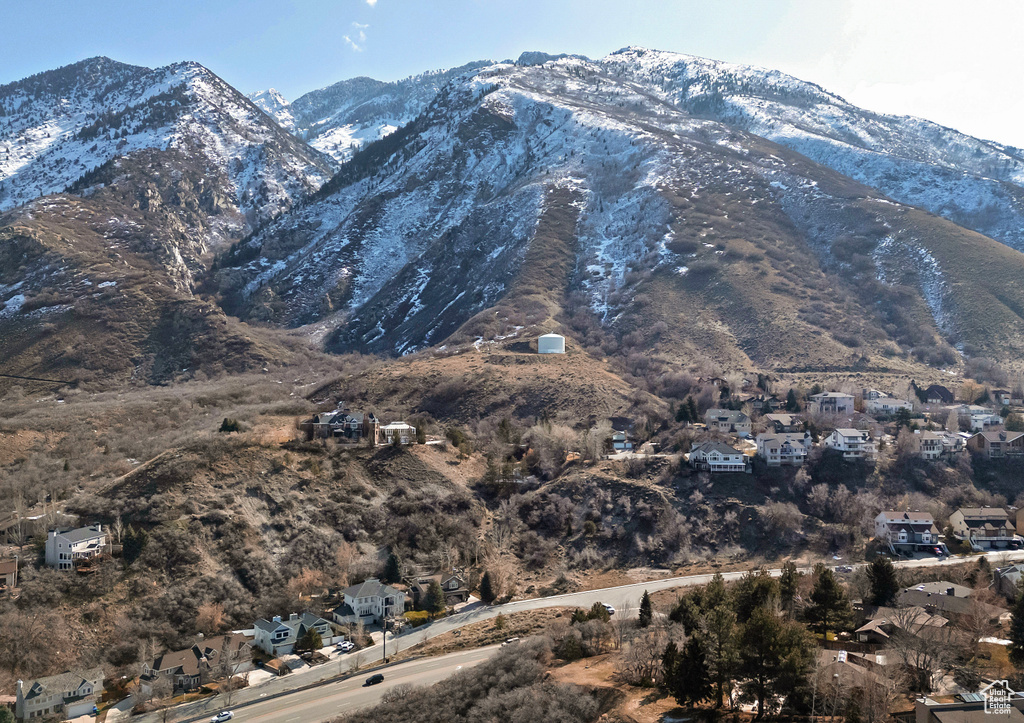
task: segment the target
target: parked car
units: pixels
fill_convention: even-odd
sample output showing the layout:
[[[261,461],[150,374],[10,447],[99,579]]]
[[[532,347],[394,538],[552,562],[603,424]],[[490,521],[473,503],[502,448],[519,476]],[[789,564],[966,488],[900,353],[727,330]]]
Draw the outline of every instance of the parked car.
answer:
[[[512,637],[501,643],[502,647],[510,645],[517,644],[521,641],[519,637]]]
[[[232,711],[222,711],[211,718],[211,723],[222,723],[229,720],[233,719],[234,715]]]
[[[602,603],[605,610],[609,616],[613,616],[616,612],[614,607],[611,605],[606,603]]]
[[[364,683],[363,687],[366,687],[378,684],[384,681],[384,675],[379,673],[368,678]]]
[[[349,652],[355,649],[355,644],[350,641],[341,641],[336,646],[336,650],[344,653]]]

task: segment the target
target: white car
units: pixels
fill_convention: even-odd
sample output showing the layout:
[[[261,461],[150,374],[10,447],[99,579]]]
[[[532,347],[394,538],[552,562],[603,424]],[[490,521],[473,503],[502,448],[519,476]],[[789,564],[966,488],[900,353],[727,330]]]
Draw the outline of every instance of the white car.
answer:
[[[609,616],[613,616],[616,612],[614,607],[611,605],[606,603],[602,603],[605,610]]]
[[[343,652],[350,652],[355,648],[355,644],[350,641],[341,641],[336,646],[336,650]]]
[[[210,719],[211,723],[222,723],[229,720],[233,719],[234,715],[232,711],[222,711]]]

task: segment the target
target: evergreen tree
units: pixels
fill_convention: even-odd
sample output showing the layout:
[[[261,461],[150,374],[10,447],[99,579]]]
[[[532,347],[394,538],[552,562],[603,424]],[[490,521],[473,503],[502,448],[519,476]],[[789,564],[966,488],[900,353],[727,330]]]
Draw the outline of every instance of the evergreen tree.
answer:
[[[1009,637],[1008,656],[1011,663],[1018,669],[1024,669],[1024,590],[1018,582],[1018,593],[1012,608],[1009,630]]]
[[[493,579],[489,571],[485,571],[480,584],[480,591],[481,599],[484,603],[489,604],[493,603],[497,596]]]
[[[645,628],[651,625],[653,615],[652,604],[648,593],[645,589],[640,604],[638,618],[638,627]]]
[[[323,646],[322,638],[315,628],[308,628],[304,635],[299,638],[294,645],[294,649],[299,652],[313,651],[318,650]]]
[[[383,575],[383,580],[388,583],[396,583],[401,581],[401,568],[399,559],[394,552],[390,552],[387,559]]]
[[[827,637],[827,632],[836,630],[847,624],[852,614],[850,603],[842,586],[836,578],[832,570],[820,562],[815,568],[816,578],[814,587],[809,597],[810,603],[806,611],[807,617],[810,622],[812,629]]]
[[[799,624],[783,619],[769,606],[763,606],[756,609],[742,629],[738,644],[739,656],[738,675],[747,694],[756,699],[758,710],[754,720],[763,719],[770,701],[786,697],[795,691],[805,682],[813,655],[813,648],[804,629]]]
[[[887,606],[894,602],[899,591],[900,587],[896,569],[890,560],[883,556],[877,556],[867,568],[867,574],[870,585],[870,594],[869,601],[872,606]]]
[[[695,705],[711,697],[713,690],[704,643],[702,637],[698,635],[691,635],[684,646],[682,652],[677,655],[673,672],[671,693],[680,705]]]
[[[599,620],[603,622],[609,622],[610,618],[610,615],[601,602],[595,602],[587,614],[587,620]]]
[[[801,575],[793,561],[789,560],[784,563],[779,580],[780,602],[783,608],[788,612],[792,612],[798,590]]]
[[[422,609],[428,612],[432,616],[445,612],[447,606],[445,596],[438,579],[432,579],[422,601]]]
[[[661,689],[670,695],[675,695],[676,688],[678,683],[677,678],[677,674],[679,659],[679,653],[678,648],[674,640],[670,640],[665,649],[662,655],[662,678]]]
[[[675,413],[675,418],[676,422],[687,424],[693,421],[690,417],[688,405],[685,402],[679,406]]]
[[[737,632],[737,617],[734,604],[727,592],[721,574],[717,574],[706,587],[704,597],[705,604],[699,624],[704,640],[710,675],[715,687],[715,707],[721,707],[727,683],[732,680],[737,662],[736,638]]]
[[[773,604],[779,600],[779,592],[778,581],[771,576],[766,569],[762,567],[758,571],[751,570],[740,580],[735,589],[734,598],[738,622],[745,623],[756,608]]]
[[[686,399],[686,404],[689,411],[689,415],[692,422],[696,422],[699,421],[700,417],[697,405],[695,401],[691,395]]]
[[[800,406],[795,390],[791,388],[787,393],[785,409],[789,412],[794,413],[800,411]]]
[[[129,525],[122,539],[122,559],[126,565],[131,565],[142,553],[145,549],[148,542],[148,534],[144,529],[137,530],[131,525]]]

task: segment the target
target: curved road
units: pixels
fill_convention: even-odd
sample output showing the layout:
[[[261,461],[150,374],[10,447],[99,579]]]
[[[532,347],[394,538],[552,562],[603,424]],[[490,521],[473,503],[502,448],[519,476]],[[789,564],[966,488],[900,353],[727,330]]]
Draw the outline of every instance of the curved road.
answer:
[[[233,699],[234,706],[243,706],[236,712],[236,720],[254,720],[293,723],[287,712],[293,702],[314,700],[329,694],[333,702],[348,707],[349,696],[361,706],[377,701],[381,691],[355,694],[348,689],[353,684],[358,692],[363,679],[343,681],[309,689],[295,689],[339,676],[383,660],[382,645],[378,644],[357,652],[339,656],[328,663],[237,692]],[[479,606],[387,640],[387,655],[407,650],[430,639],[474,623],[494,618],[498,615],[554,607],[571,607],[588,608],[596,602],[609,603],[622,612],[636,610],[644,591],[653,592],[708,584],[715,572],[695,575],[667,578],[601,589],[511,602],[494,606]],[[391,671],[404,666],[423,665],[430,669],[430,684],[453,672],[459,664],[454,655],[396,664],[383,670],[388,681],[394,683]],[[205,720],[220,708],[217,696],[199,702],[176,707],[173,720]],[[978,560],[983,554],[967,558],[929,558],[893,561],[898,568],[942,567]],[[984,555],[993,567],[1024,559],[1024,550],[991,552]],[[747,571],[721,572],[726,581],[739,580]],[[156,713],[131,719],[135,721],[161,721]],[[767,570],[774,577],[781,575],[781,567]],[[261,711],[258,717],[248,717],[250,712]],[[480,649],[492,655],[494,648]],[[809,572],[812,568],[800,568],[801,572]],[[280,696],[263,702],[259,699]],[[342,711],[336,706],[334,716]],[[303,720],[320,720],[314,716]],[[428,684],[425,679],[418,684]],[[368,703],[361,696],[365,693]]]

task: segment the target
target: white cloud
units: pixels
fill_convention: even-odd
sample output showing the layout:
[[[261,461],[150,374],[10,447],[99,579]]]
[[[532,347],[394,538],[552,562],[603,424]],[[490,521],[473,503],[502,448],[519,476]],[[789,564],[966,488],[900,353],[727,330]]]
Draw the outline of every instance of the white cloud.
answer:
[[[378,1],[379,0],[366,0],[366,3],[371,7],[375,7]]]
[[[356,22],[351,22],[356,31],[354,34],[355,38],[349,35],[344,35],[343,39],[350,48],[355,52],[361,52],[364,48],[367,37],[365,30],[370,27],[368,24],[363,24]]]

